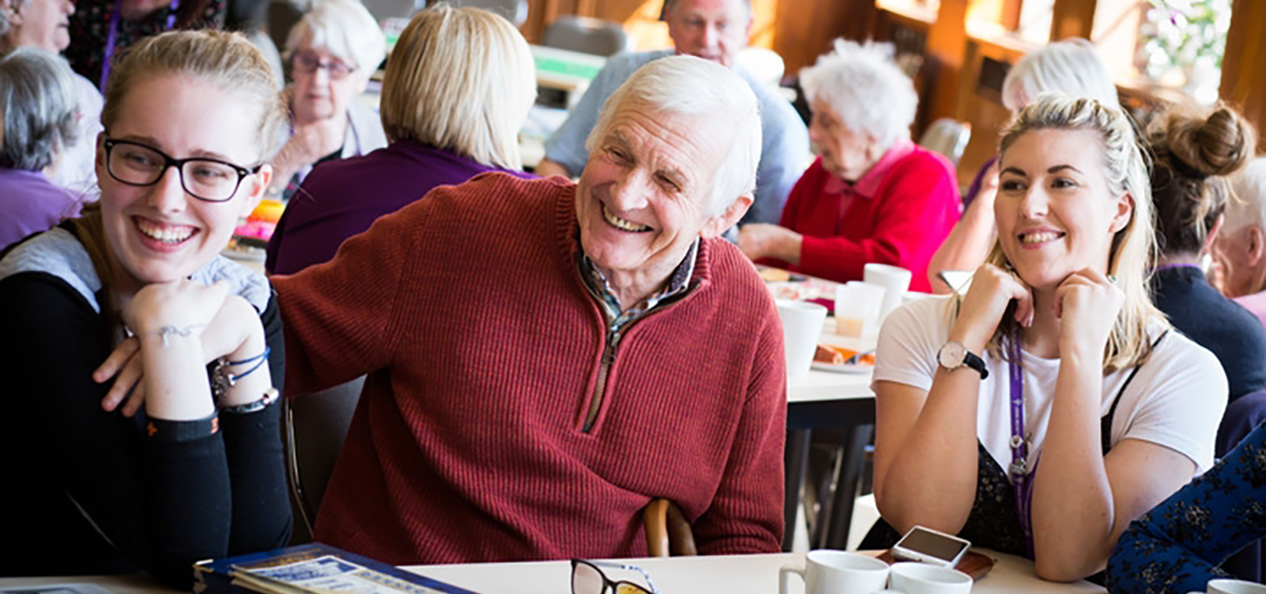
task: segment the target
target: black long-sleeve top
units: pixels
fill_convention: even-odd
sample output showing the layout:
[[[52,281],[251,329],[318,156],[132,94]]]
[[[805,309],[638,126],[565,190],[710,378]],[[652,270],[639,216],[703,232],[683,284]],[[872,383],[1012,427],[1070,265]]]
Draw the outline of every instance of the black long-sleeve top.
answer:
[[[291,518],[280,433],[280,405],[274,404],[255,414],[219,414],[219,431],[208,436],[170,444],[146,437],[143,412],[130,419],[117,412],[103,412],[100,403],[111,383],[96,384],[90,376],[113,349],[111,328],[85,297],[63,279],[43,272],[22,272],[0,281],[0,462],[0,575],[61,575],[133,572],[141,568],[173,586],[188,588],[194,561],[285,546],[290,536]],[[284,376],[283,327],[273,298],[260,316],[271,351],[269,366],[274,385],[280,387]]]

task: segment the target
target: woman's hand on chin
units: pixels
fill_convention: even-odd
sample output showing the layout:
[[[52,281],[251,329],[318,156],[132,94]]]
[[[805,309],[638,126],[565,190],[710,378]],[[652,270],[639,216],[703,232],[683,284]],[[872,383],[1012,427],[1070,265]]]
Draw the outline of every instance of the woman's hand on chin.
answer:
[[[208,286],[188,281],[149,285],[135,296],[124,311],[124,321],[137,333],[119,344],[93,374],[94,382],[103,383],[114,377],[114,382],[101,403],[103,410],[113,411],[126,399],[122,414],[129,417],[134,415],[145,401],[140,337],[167,327],[169,332],[187,333],[199,339],[204,360],[199,363],[204,365],[222,357],[241,358],[243,348],[251,342],[262,342],[263,330],[253,307],[241,297],[227,294],[228,288],[223,282]],[[215,315],[206,322],[196,321],[208,311],[216,311]]]
[[[1096,270],[1087,268],[1074,273],[1062,282],[1056,290],[1053,305],[1056,316],[1061,319],[1059,347],[1061,358],[1073,355],[1101,358],[1109,336],[1124,302],[1124,294],[1110,278]]]
[[[135,336],[143,338],[151,334],[172,333],[199,336],[219,310],[228,295],[229,288],[227,283],[219,282],[212,285],[206,285],[187,280],[180,280],[168,283],[154,283],[145,286],[132,297],[121,313],[122,320]]]
[[[969,289],[961,304],[958,317],[949,338],[960,342],[969,350],[975,353],[981,352],[996,330],[1011,301],[1016,301],[1015,321],[1026,328],[1032,324],[1034,312],[1032,290],[1018,276],[989,263],[977,269]]]

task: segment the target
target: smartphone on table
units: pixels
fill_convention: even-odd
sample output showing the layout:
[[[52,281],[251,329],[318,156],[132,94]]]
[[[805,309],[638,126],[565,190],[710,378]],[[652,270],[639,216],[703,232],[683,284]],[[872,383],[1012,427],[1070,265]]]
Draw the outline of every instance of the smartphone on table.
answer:
[[[970,541],[921,526],[915,526],[892,547],[892,554],[897,559],[923,562],[953,569],[971,546]]]

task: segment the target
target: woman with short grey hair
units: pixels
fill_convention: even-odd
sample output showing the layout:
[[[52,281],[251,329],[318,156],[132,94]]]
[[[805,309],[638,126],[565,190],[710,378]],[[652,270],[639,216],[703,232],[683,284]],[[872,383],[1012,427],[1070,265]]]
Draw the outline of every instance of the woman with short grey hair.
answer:
[[[749,224],[740,229],[739,246],[752,260],[840,282],[862,279],[866,263],[886,263],[913,272],[912,290],[928,291],[925,272],[930,259],[959,217],[959,197],[954,170],[946,158],[914,145],[908,132],[919,102],[912,81],[893,63],[890,45],[837,40],[833,51],[820,57],[814,66],[801,71],[800,78],[813,114],[808,134],[820,156],[796,184],[787,201],[779,225]]]
[[[21,47],[35,47],[56,55],[66,49],[70,41],[67,25],[70,15],[74,13],[75,7],[71,0],[0,0],[0,52]],[[93,84],[84,77],[72,73],[75,100],[79,113],[76,122],[78,140],[64,147],[56,167],[45,171],[53,181],[77,194],[82,194],[94,188],[96,184],[94,161],[96,136],[101,129],[99,120],[103,99]]]
[[[363,155],[388,145],[379,116],[370,108],[353,99],[364,92],[371,76],[385,57],[385,38],[377,22],[359,0],[321,0],[293,27],[288,36],[282,59],[289,65],[292,82],[289,93],[292,122],[290,138],[273,162],[275,174],[268,190],[268,197],[287,201],[314,166],[325,161]]]
[[[54,184],[43,172],[56,164],[65,148],[75,141],[77,112],[73,76],[67,64],[55,55],[35,47],[22,47],[0,55],[0,117],[4,126],[0,129],[0,210],[6,214],[0,218],[0,250],[31,234],[47,230],[64,218],[78,215],[81,205],[75,194]]]

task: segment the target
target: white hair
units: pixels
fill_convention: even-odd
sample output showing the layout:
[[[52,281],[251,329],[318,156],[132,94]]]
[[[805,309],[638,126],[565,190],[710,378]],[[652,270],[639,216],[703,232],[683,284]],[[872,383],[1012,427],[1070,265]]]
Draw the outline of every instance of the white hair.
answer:
[[[1251,224],[1256,224],[1266,230],[1266,157],[1258,157],[1251,160],[1245,168],[1230,178],[1233,191],[1233,199],[1229,201],[1224,218],[1224,233],[1235,233]]]
[[[1071,38],[1061,41],[1053,42],[1026,55],[1009,70],[1002,87],[1002,97],[1005,107],[1014,112],[1035,101],[1043,94],[1057,92],[1076,98],[1091,98],[1108,107],[1120,109],[1118,93],[1112,78],[1090,42],[1080,38]]]
[[[655,113],[687,116],[720,118],[729,123],[732,134],[726,156],[714,173],[712,193],[708,203],[710,215],[721,215],[739,196],[752,194],[756,184],[756,173],[761,154],[762,140],[760,112],[755,95],[746,82],[730,69],[710,61],[691,56],[673,56],[653,61],[639,69],[607,99],[597,121],[586,142],[586,149],[592,153],[597,144],[604,136],[614,116],[625,102],[637,102],[647,106]]]
[[[70,67],[62,57],[36,47],[21,47],[0,54],[0,167],[27,170],[40,170],[48,166],[56,155],[76,140],[76,121],[78,114],[77,96]]]
[[[868,42],[862,44],[837,38],[832,51],[819,57],[814,66],[800,70],[800,82],[810,103],[825,102],[839,119],[844,127],[855,133],[865,133],[875,138],[877,145],[885,150],[899,140],[909,138],[909,128],[915,117],[919,98],[911,81],[892,60],[893,48],[891,44]]]
[[[285,47],[284,59],[288,62],[306,40],[312,49],[324,48],[341,60],[351,63],[358,71],[364,71],[366,77],[375,70],[385,57],[386,45],[385,37],[378,23],[360,0],[319,0],[289,32]]]

